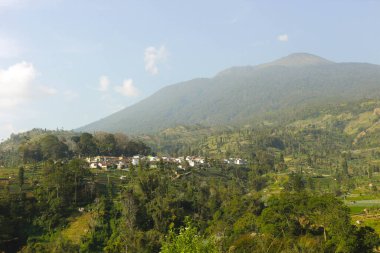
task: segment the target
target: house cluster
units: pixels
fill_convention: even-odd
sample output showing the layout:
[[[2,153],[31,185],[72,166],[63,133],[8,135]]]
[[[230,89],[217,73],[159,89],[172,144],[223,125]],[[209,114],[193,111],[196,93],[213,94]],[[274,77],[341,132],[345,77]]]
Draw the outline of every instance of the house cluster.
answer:
[[[241,165],[245,165],[249,162],[247,160],[239,158],[227,158],[229,159],[225,159],[223,160],[225,164],[230,164]]]
[[[184,169],[187,167],[195,167],[204,166],[208,165],[205,158],[196,156],[168,157],[164,156],[160,157],[156,156],[146,156],[136,155],[132,157],[126,157],[122,156],[118,157],[107,156],[103,156],[87,157],[86,160],[89,164],[90,168],[96,168],[105,170],[116,169],[123,169],[128,170],[128,168],[131,164],[134,166],[138,166],[140,162],[148,163],[150,168],[157,168],[158,163],[161,161],[166,163],[177,164],[178,169]],[[228,164],[242,165],[247,164],[247,161],[239,158],[230,158],[223,161]]]
[[[107,170],[110,169],[124,169],[129,162],[129,159],[124,157],[101,156],[100,156],[97,156],[93,157],[88,157],[85,159],[89,164],[90,168],[96,169],[95,168]]]

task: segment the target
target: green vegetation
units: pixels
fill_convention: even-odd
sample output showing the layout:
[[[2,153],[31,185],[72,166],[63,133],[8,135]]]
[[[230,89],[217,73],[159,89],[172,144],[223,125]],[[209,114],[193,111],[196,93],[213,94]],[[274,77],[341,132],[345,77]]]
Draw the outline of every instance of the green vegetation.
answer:
[[[0,250],[8,252],[235,252],[373,252],[380,244],[380,224],[377,220],[380,212],[380,142],[377,115],[380,102],[376,100],[361,100],[356,102],[309,108],[283,116],[277,123],[268,121],[261,126],[229,127],[179,126],[158,133],[131,138],[122,134],[88,133],[36,130],[14,136],[0,145],[1,163],[0,178]],[[193,167],[184,160],[179,164],[161,159],[152,166],[146,161],[140,160],[138,165],[127,164],[128,170],[112,170],[90,169],[84,158],[88,156],[148,155],[155,153],[161,156],[202,156],[205,163]],[[230,158],[241,158],[248,162],[239,165],[232,163]]]
[[[172,230],[169,231],[169,235],[167,241],[163,243],[161,250],[162,253],[179,253],[183,252],[196,253],[209,253],[218,252],[217,247],[213,241],[208,240],[203,237],[199,235],[197,229],[195,228],[188,221],[186,227],[181,227],[178,233],[178,235]]]
[[[90,230],[90,225],[93,218],[94,218],[91,212],[87,212],[83,214],[68,221],[69,223],[68,227],[61,231],[61,236],[67,240],[71,241],[75,244],[80,244],[81,240],[81,238],[85,236]]]
[[[151,149],[146,144],[136,138],[130,139],[124,134],[119,133],[113,134],[98,132],[93,135],[88,133],[79,133],[63,131],[53,131],[38,129],[34,129],[30,131],[16,135],[12,135],[8,140],[0,144],[0,166],[5,166],[9,167],[16,166],[23,164],[31,164],[50,159],[53,160],[61,160],[70,159],[74,157],[84,157],[97,155],[108,156],[119,156],[121,155],[130,156],[134,154],[151,154]]]

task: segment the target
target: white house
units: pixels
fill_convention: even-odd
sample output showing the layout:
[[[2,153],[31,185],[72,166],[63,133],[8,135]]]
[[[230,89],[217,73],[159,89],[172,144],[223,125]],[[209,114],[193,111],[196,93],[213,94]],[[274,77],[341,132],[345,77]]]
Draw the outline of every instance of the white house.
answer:
[[[178,157],[180,158],[175,158],[175,162],[179,164],[181,164],[184,159],[182,158],[184,157]]]
[[[97,162],[93,162],[90,164],[90,168],[95,169],[103,166],[102,165],[102,164]]]
[[[133,157],[132,159],[132,163],[135,167],[136,166],[139,164],[140,158],[137,158]]]
[[[234,163],[237,165],[244,165],[246,163],[243,159],[237,158]]]
[[[160,159],[158,157],[150,156],[149,157],[149,161],[152,162],[158,162]]]
[[[117,165],[117,169],[121,169],[125,168],[125,163],[121,161],[119,161]]]

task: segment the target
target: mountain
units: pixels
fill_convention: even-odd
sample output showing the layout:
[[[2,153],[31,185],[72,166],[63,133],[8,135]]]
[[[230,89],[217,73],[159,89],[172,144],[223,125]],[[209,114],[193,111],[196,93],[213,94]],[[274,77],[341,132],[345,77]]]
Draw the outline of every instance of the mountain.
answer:
[[[282,111],[297,110],[309,105],[318,105],[369,98],[375,98],[380,97],[380,66],[366,63],[336,63],[311,54],[301,53],[296,53],[272,62],[255,66],[234,67],[223,71],[212,78],[200,78],[168,86],[163,88],[151,96],[135,104],[98,121],[77,129],[81,131],[102,131],[136,133],[148,133],[182,124],[187,125],[201,124],[206,126],[229,125],[236,125],[254,122],[274,114],[279,115]]]

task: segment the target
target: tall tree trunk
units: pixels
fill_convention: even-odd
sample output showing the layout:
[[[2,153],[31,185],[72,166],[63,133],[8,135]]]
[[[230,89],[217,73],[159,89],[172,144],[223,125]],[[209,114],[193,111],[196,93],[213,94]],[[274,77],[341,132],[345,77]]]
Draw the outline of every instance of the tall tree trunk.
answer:
[[[77,203],[77,174],[75,171],[75,197],[74,195],[75,206]]]

